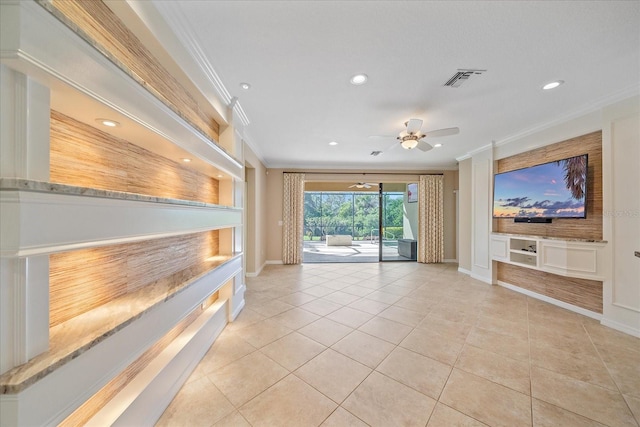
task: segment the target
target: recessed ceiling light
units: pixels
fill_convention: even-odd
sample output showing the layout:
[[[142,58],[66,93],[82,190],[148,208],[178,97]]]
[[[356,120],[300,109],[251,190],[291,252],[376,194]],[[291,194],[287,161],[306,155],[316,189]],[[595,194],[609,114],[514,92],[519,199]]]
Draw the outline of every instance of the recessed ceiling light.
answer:
[[[182,158],[181,160],[186,163],[192,162],[191,161],[191,159],[189,158]]]
[[[218,178],[222,178],[225,176],[221,174],[218,174],[217,176]]]
[[[369,77],[365,74],[357,74],[353,76],[352,76],[350,80],[350,83],[354,85],[361,85],[367,82],[368,78]]]
[[[95,121],[105,126],[110,127],[116,127],[120,126],[120,123],[113,120],[101,118],[99,118]]]
[[[330,144],[328,145],[334,146],[338,145],[338,142],[334,141],[332,141],[328,143]]]
[[[558,81],[554,81],[547,84],[542,87],[543,90],[548,90],[556,88],[564,83],[564,81],[560,80],[556,80]]]
[[[244,90],[248,90],[252,87],[251,86],[249,83],[243,82],[241,84],[240,82],[240,87]]]
[[[437,148],[442,147],[442,144],[440,143],[438,143],[433,145],[435,146],[433,147]]]

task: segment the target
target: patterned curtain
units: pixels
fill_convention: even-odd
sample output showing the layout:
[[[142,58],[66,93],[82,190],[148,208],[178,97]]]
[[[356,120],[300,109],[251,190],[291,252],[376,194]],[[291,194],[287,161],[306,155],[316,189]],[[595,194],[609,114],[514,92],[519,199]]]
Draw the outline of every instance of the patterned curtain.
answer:
[[[444,261],[444,240],[443,217],[443,175],[421,175],[419,181],[418,189],[419,211],[419,228],[417,261],[423,263],[438,263]]]
[[[284,173],[283,206],[283,235],[282,258],[283,264],[298,264],[302,263],[303,257],[304,200],[304,181],[305,175],[302,173]]]

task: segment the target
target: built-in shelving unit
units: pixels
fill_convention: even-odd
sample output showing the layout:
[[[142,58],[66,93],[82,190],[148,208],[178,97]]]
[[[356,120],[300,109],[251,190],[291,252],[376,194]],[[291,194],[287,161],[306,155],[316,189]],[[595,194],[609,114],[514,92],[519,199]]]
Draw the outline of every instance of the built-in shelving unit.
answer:
[[[510,240],[509,259],[511,263],[534,267],[538,266],[537,257],[537,241],[533,240],[521,239],[514,238]]]
[[[220,129],[215,121],[209,122],[204,111],[184,111],[195,104],[176,81],[167,81],[171,97],[146,84],[143,75],[126,68],[126,62],[108,53],[108,45],[92,41],[92,35],[64,17],[65,12],[83,14],[78,22],[95,20],[117,26],[117,19],[102,2],[79,4],[34,1],[0,3],[2,63],[2,174],[0,178],[0,241],[2,293],[0,300],[0,425],[70,425],[153,424],[222,329],[237,316],[244,304],[243,254],[240,250],[243,230],[242,182],[244,178],[241,142],[226,141],[224,150],[214,138]],[[118,129],[98,129],[94,118],[107,115],[123,124]],[[149,75],[162,76],[163,70],[148,54],[143,65],[154,68]],[[225,138],[237,138],[231,126],[226,126]],[[128,37],[125,43],[136,48],[136,37]]]
[[[545,237],[512,235],[499,233],[492,233],[491,238],[492,260],[547,272],[568,277],[596,280],[604,280],[604,257],[603,252],[606,242],[589,240],[553,238]]]

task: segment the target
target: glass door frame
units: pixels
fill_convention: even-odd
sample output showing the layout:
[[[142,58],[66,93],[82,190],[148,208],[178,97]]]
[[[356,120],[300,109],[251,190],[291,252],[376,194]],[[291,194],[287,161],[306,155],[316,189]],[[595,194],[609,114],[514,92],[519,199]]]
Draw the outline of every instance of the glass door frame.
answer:
[[[378,236],[379,252],[378,250],[379,262],[416,262],[416,259],[405,258],[398,255],[392,259],[385,259],[384,250],[384,238],[387,225],[384,223],[385,215],[385,202],[384,193],[385,195],[384,187],[385,183],[381,182],[378,188],[379,213]],[[398,239],[402,239],[404,236],[398,236]],[[404,221],[404,208],[403,210],[403,223]],[[403,205],[404,203],[404,197],[403,199]]]

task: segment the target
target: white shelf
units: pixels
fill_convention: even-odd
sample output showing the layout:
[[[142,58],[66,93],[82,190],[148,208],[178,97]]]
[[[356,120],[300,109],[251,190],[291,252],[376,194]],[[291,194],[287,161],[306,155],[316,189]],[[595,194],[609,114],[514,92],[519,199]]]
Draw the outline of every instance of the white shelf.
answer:
[[[224,228],[242,226],[242,209],[214,205],[156,202],[105,197],[88,197],[83,195],[4,189],[0,193],[0,229],[2,235],[1,256],[10,257],[41,255],[69,250],[93,247],[179,235]]]
[[[548,238],[536,236],[521,236],[492,233],[491,238],[491,254],[492,260],[568,277],[579,278],[604,281],[604,249],[607,242],[601,241],[591,241],[576,239],[563,240],[558,238]]]

